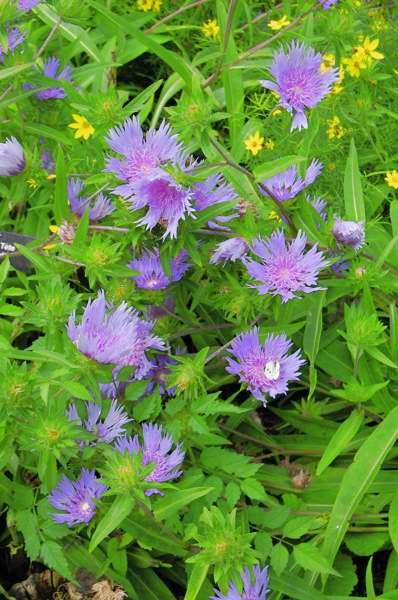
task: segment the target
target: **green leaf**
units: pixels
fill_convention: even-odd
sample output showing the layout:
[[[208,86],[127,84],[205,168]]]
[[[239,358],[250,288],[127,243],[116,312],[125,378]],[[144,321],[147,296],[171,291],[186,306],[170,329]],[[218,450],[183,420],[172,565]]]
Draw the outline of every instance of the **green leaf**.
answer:
[[[24,131],[34,134],[40,137],[48,138],[69,146],[73,144],[73,142],[70,136],[57,129],[41,124],[40,125],[24,123]]]
[[[0,265],[0,283],[3,284],[7,277],[10,267],[10,262],[8,256],[4,256],[1,260]]]
[[[388,526],[389,530],[390,538],[396,552],[398,553],[398,490],[394,496],[389,508]]]
[[[12,67],[6,68],[2,68],[0,71],[0,80],[4,80],[14,76],[19,73],[27,69],[31,68],[34,64],[32,61],[31,63],[27,63],[22,65],[16,65]]]
[[[77,382],[73,381],[62,381],[61,386],[69,392],[73,396],[80,399],[85,400],[92,402],[93,401],[93,397],[83,385]]]
[[[76,580],[65,557],[65,553],[62,547],[54,541],[45,541],[41,547],[41,557],[43,561],[49,568],[53,569],[62,576],[71,581],[76,583]]]
[[[303,343],[303,348],[310,361],[314,363],[319,350],[322,327],[322,310],[325,298],[326,291],[321,291],[312,295],[310,304],[307,315],[307,321],[304,332]]]
[[[316,472],[317,476],[321,475],[324,470],[332,463],[334,459],[344,451],[350,442],[355,436],[363,422],[363,412],[360,410],[353,410],[350,415],[340,426],[330,439],[328,444],[318,464]]]
[[[199,594],[205,580],[209,568],[208,564],[203,565],[199,564],[195,564],[190,574],[188,581],[186,593],[183,600],[195,600]]]
[[[339,575],[330,565],[328,561],[318,548],[311,544],[304,542],[294,546],[293,554],[296,561],[300,566],[307,570],[324,574],[328,574]]]
[[[67,173],[65,165],[64,156],[61,146],[59,146],[57,155],[56,164],[55,198],[54,203],[54,213],[56,221],[59,225],[68,218],[69,210],[67,199]]]
[[[133,510],[135,502],[130,496],[121,496],[116,498],[99,523],[90,541],[89,548],[89,552],[91,552],[111,533],[116,529]]]
[[[283,530],[283,536],[294,539],[298,539],[310,531],[311,528],[314,527],[315,521],[313,517],[305,516],[298,516],[290,520],[284,525]]]
[[[128,575],[139,597],[146,600],[176,600],[175,597],[153,570],[149,568],[144,569],[131,569]]]
[[[346,165],[344,180],[344,191],[345,215],[347,219],[357,221],[364,221],[366,217],[362,190],[361,179],[358,163],[357,153],[354,139],[352,137],[350,146],[350,150]]]
[[[369,436],[364,442],[356,454],[352,463],[345,472],[327,525],[322,551],[327,560],[332,563],[343,540],[351,518],[365,494],[374,480],[386,456],[398,438],[398,406],[386,416],[384,421],[377,425]]]
[[[255,176],[258,180],[262,180],[267,179],[285,170],[291,166],[305,160],[305,157],[300,156],[296,155],[290,155],[271,161],[269,161],[261,164],[254,168],[253,172]]]
[[[40,553],[40,539],[39,535],[37,515],[33,512],[29,510],[25,510],[17,513],[16,520],[17,529],[22,532],[25,544],[25,550],[31,561],[37,560]]]
[[[382,549],[385,544],[389,541],[389,537],[387,533],[381,532],[377,532],[373,533],[367,533],[347,534],[344,541],[347,548],[354,554],[358,556],[370,556]]]
[[[289,557],[289,553],[285,547],[282,543],[277,543],[279,544],[274,545],[272,549],[271,557],[270,562],[272,568],[278,576],[284,571],[287,565]]]
[[[365,579],[366,588],[367,596],[367,600],[376,600],[376,596],[374,586],[373,580],[372,567],[373,558],[372,556],[369,560],[366,570]]]
[[[123,529],[127,532],[132,535],[146,548],[153,548],[164,554],[169,554],[184,557],[188,554],[184,548],[181,540],[159,523],[144,516],[140,513],[136,515],[133,511],[123,523]]]
[[[158,500],[154,509],[154,512],[156,519],[165,519],[172,515],[177,513],[179,509],[186,506],[198,498],[202,497],[213,491],[214,487],[198,487],[185,490],[169,491],[166,495]]]
[[[272,575],[270,585],[274,591],[281,592],[284,597],[297,599],[298,600],[332,600],[332,597],[326,596],[314,587],[307,584],[303,584],[303,578],[296,575],[291,572],[284,574]]]
[[[267,499],[267,495],[262,484],[254,478],[249,478],[242,481],[241,486],[242,491],[251,499],[256,500],[263,501]]]

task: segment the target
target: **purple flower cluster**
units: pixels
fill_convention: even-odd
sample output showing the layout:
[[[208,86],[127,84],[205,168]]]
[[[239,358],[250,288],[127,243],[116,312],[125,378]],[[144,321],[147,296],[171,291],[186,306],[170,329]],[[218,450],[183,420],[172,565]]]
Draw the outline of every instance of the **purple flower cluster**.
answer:
[[[86,413],[87,415],[86,419],[82,419],[79,414],[76,405],[73,403],[69,406],[66,414],[70,420],[81,426],[89,433],[95,436],[96,440],[92,443],[88,442],[81,442],[82,445],[95,445],[99,443],[111,444],[117,438],[125,433],[125,425],[131,421],[123,407],[113,400],[109,410],[105,418],[101,420],[102,407],[94,402],[85,402]]]
[[[331,87],[338,79],[338,69],[331,68],[325,72],[320,71],[323,60],[322,55],[311,48],[307,48],[304,44],[293,41],[286,54],[282,47],[274,56],[269,70],[275,81],[265,80],[260,81],[262,86],[275,92],[279,97],[279,105],[287,110],[293,117],[291,131],[308,127],[308,121],[304,109],[314,107],[331,91]]]
[[[70,527],[83,523],[88,523],[94,515],[96,510],[95,500],[99,500],[106,490],[106,486],[99,482],[94,471],[83,468],[80,476],[76,481],[72,481],[63,475],[60,481],[49,497],[49,501],[53,507],[63,512],[53,514],[54,521],[58,523],[65,523]]]
[[[72,69],[70,65],[65,66],[61,71],[60,68],[60,61],[55,57],[51,57],[43,62],[43,74],[44,76],[57,82],[62,80],[70,82],[72,81]],[[34,94],[34,96],[43,101],[54,99],[64,99],[67,95],[63,87],[59,86],[54,87],[50,87]],[[37,86],[27,83],[23,85],[24,89],[35,89]]]
[[[25,169],[26,163],[24,151],[21,145],[15,137],[11,137],[6,139],[4,143],[0,143],[0,176],[14,176],[19,174]]]
[[[188,262],[188,256],[186,251],[182,250],[175,258],[171,260],[171,271],[170,276],[166,276],[160,258],[160,253],[157,249],[151,252],[143,252],[142,256],[131,261],[127,266],[140,274],[131,277],[136,283],[137,287],[148,290],[161,290],[167,288],[173,282],[179,281],[191,266]]]
[[[241,382],[246,383],[249,390],[255,398],[266,404],[265,394],[273,398],[279,394],[286,394],[288,390],[288,381],[297,380],[299,375],[299,368],[305,361],[301,359],[299,350],[290,355],[287,354],[292,345],[285,335],[268,335],[263,346],[259,340],[259,331],[256,326],[251,331],[241,334],[234,339],[229,351],[235,358],[227,358],[228,364],[227,371],[232,374],[238,375]]]
[[[323,167],[322,163],[316,160],[313,160],[307,170],[303,179],[298,174],[296,165],[291,166],[286,170],[262,182],[263,186],[265,186],[260,188],[262,195],[269,196],[265,188],[269,190],[274,198],[281,202],[289,200],[297,196],[302,191],[311,185],[319,175]]]
[[[176,468],[182,463],[185,455],[179,444],[172,450],[173,445],[173,441],[171,437],[163,432],[162,426],[144,423],[142,426],[142,435],[143,441],[140,442],[139,436],[121,438],[116,442],[115,447],[120,453],[126,452],[131,456],[141,454],[142,458],[141,465],[145,466],[153,463],[153,468],[150,474],[145,477],[145,482],[161,483],[179,478],[182,472]],[[154,488],[146,489],[145,495],[149,496],[153,494],[162,494],[161,490]]]
[[[318,1],[322,6],[324,10],[326,10],[330,8],[332,6],[337,4],[339,0],[318,0]]]
[[[239,260],[245,257],[248,251],[249,247],[247,243],[243,238],[238,237],[234,237],[220,243],[216,246],[211,258],[210,259],[210,264],[216,264],[222,262],[233,261]]]
[[[365,243],[365,239],[364,222],[346,221],[336,216],[332,230],[332,234],[338,243],[350,246],[356,250],[360,249]]]
[[[14,54],[15,49],[24,42],[25,36],[26,38],[26,33],[22,32],[16,27],[8,30],[6,36],[6,42],[4,47],[1,43],[0,46],[0,63],[3,63],[6,55],[9,53]]]
[[[192,194],[195,210],[201,211],[211,206],[230,201],[236,200],[237,196],[232,186],[225,182],[223,178],[220,174],[210,175],[204,182],[196,183],[193,188]],[[208,224],[210,228],[222,230],[229,230],[224,224],[239,215],[236,213],[225,215],[218,215],[215,220],[211,220]]]
[[[120,367],[129,366],[135,366],[136,370],[134,376],[137,380],[143,378],[153,365],[145,354],[151,348],[165,350],[165,344],[160,338],[152,334],[152,323],[140,319],[137,312],[123,303],[117,308],[106,302],[104,291],[100,291],[96,300],[87,302],[80,325],[76,325],[76,317],[74,311],[70,316],[67,328],[68,335],[79,351],[88,357],[102,364],[113,364]]]
[[[68,199],[72,212],[80,218],[88,207],[90,208],[89,216],[89,220],[93,222],[100,220],[112,213],[115,209],[111,201],[108,199],[100,192],[93,197],[87,196],[82,196],[83,184],[79,179],[73,178],[69,178],[67,187],[68,193]]]
[[[242,591],[240,593],[233,582],[231,582],[228,591],[226,595],[222,594],[219,590],[214,590],[216,595],[212,596],[210,600],[265,600],[269,591],[268,586],[268,567],[265,567],[262,571],[259,566],[254,566],[251,573],[248,567],[245,567],[241,573]]]
[[[261,259],[261,264],[252,259],[245,259],[244,263],[250,276],[260,283],[250,287],[256,287],[261,295],[269,293],[274,296],[279,295],[284,303],[290,299],[298,297],[298,292],[309,293],[321,289],[316,286],[319,271],[328,264],[322,252],[318,252],[316,244],[306,253],[305,248],[308,238],[300,231],[297,236],[290,244],[286,242],[284,232],[280,230],[275,232],[266,240],[256,239],[252,245],[252,252]]]
[[[18,10],[21,12],[27,12],[39,4],[42,0],[19,0],[18,6]]]

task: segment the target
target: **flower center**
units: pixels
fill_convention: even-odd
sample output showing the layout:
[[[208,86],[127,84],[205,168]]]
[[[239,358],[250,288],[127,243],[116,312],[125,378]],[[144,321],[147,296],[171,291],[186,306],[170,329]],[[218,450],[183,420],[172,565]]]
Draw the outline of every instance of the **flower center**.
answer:
[[[91,512],[91,508],[89,503],[87,502],[83,502],[81,505],[81,511],[84,513],[89,514]]]
[[[264,369],[264,373],[265,377],[269,380],[274,381],[278,379],[280,375],[280,363],[279,361],[275,359],[276,360],[271,360],[267,362]]]

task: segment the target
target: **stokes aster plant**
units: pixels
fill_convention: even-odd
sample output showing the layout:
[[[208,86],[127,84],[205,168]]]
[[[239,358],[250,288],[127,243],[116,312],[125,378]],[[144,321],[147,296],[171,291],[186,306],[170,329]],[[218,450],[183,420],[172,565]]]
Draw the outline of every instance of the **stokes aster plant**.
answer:
[[[47,597],[88,595],[97,598],[98,586],[109,586],[108,599],[124,596],[136,600],[309,600],[394,598],[397,590],[398,506],[396,480],[398,330],[397,291],[398,182],[395,65],[397,8],[392,2],[374,5],[356,0],[285,1],[264,6],[253,0],[226,0],[174,3],[170,0],[7,0],[0,3],[0,501],[0,596],[11,599],[49,568],[54,585]]]

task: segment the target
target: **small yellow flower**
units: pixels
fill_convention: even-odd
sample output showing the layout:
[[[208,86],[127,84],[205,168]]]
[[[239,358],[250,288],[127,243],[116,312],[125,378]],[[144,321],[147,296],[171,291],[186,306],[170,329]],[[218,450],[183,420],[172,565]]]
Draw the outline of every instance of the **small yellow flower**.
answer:
[[[282,113],[282,109],[278,108],[275,108],[271,113],[271,115],[275,117],[276,116],[277,116]]]
[[[352,57],[343,59],[343,64],[345,64],[347,68],[348,73],[353,77],[360,77],[361,71],[367,67],[367,62],[365,58],[357,53],[354,53]]]
[[[291,23],[285,14],[281,19],[277,20],[272,20],[268,23],[268,27],[272,30],[276,31],[281,29],[289,25]]]
[[[393,189],[398,189],[398,172],[397,170],[393,170],[386,173],[385,181],[386,181],[389,186],[395,188]]]
[[[216,20],[212,19],[214,20],[209,20],[205,23],[202,26],[202,33],[203,33],[205,37],[216,39],[218,38],[220,30],[220,28]]]
[[[275,146],[275,144],[273,140],[271,139],[269,139],[264,142],[264,146],[266,149],[273,150]]]
[[[335,139],[333,138],[340,139],[346,132],[346,131],[342,126],[339,117],[335,116],[333,118],[327,121],[329,127],[327,131],[327,134],[329,139]]]
[[[162,2],[162,0],[137,0],[137,6],[138,10],[140,10],[146,12],[150,11],[159,12]]]
[[[335,66],[336,59],[334,54],[331,53],[327,53],[323,55],[323,61],[321,64],[320,69],[321,73],[324,73],[330,70],[331,68]]]
[[[336,94],[340,93],[343,89],[343,86],[340,84],[343,82],[345,74],[344,71],[344,67],[340,64],[339,71],[339,76],[337,81],[332,87],[332,94]]]
[[[371,40],[367,35],[363,42],[361,47],[364,54],[370,60],[374,59],[376,60],[380,60],[384,58],[384,55],[376,50],[379,45],[379,40],[377,39]]]
[[[58,232],[59,228],[58,226],[54,225],[50,225],[49,228],[50,232],[56,234]]]
[[[37,188],[39,184],[38,183],[34,178],[31,178],[27,180],[28,187],[34,189],[36,189]]]
[[[282,219],[281,218],[277,212],[273,210],[271,210],[267,216],[267,220],[273,220],[277,222],[278,223],[282,223]]]
[[[257,130],[256,133],[248,137],[244,142],[246,149],[250,151],[253,155],[255,157],[258,153],[263,147],[264,141],[264,137],[260,136],[260,134]]]
[[[71,114],[75,122],[68,125],[69,128],[77,130],[76,131],[73,138],[78,139],[82,137],[86,140],[92,135],[95,131],[94,127],[89,123],[85,117],[75,114]]]
[[[55,180],[56,178],[56,174],[51,174],[49,175],[45,178],[49,181]]]

